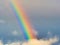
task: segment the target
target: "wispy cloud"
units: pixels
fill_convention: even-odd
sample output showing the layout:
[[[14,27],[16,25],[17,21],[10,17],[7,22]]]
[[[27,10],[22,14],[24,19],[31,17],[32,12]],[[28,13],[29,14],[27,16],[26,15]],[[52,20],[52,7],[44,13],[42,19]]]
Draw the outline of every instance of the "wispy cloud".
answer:
[[[19,32],[15,30],[13,32],[12,30],[12,35],[16,36],[19,35]]]
[[[18,35],[18,32],[17,31],[13,31],[12,34],[14,35]]]
[[[5,23],[5,21],[4,20],[0,20],[0,23]]]

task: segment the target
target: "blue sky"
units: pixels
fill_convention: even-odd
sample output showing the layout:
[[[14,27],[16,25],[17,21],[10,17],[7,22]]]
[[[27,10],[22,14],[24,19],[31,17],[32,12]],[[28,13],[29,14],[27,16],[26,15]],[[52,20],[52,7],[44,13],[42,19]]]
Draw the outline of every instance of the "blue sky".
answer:
[[[43,38],[48,38],[46,39],[51,38],[53,37],[56,36],[59,38],[60,38],[60,0],[28,0],[30,1],[25,0],[21,1],[23,0],[20,0],[21,3],[21,4],[25,10],[30,20],[32,25],[37,32],[38,34],[37,33],[37,38],[40,38],[38,39]],[[17,21],[14,14],[13,13],[12,11],[11,13],[11,8],[9,6],[9,1],[11,0],[0,0],[0,39],[3,40],[4,44],[7,40],[8,43],[9,40],[13,41],[17,41],[18,40],[23,41],[24,40],[22,34],[21,29],[20,29]],[[59,41],[57,44],[53,44],[55,45],[59,45]],[[18,0],[18,1],[19,1],[19,0]]]

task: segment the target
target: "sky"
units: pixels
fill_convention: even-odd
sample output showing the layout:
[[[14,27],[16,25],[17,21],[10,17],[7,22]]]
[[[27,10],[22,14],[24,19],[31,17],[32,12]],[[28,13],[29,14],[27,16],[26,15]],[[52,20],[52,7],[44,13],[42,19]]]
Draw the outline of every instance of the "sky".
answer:
[[[9,2],[12,0],[0,0],[0,38],[1,42],[0,40],[0,45],[9,45],[7,44],[12,45],[21,45],[21,41],[22,43],[22,45],[28,45],[26,44],[30,45],[34,45],[36,41],[36,44],[40,45],[39,44],[45,45],[43,44],[48,45],[53,45],[51,44],[56,45],[60,45],[60,38],[59,40],[60,36],[60,0],[18,0],[22,6],[24,10],[28,16],[32,25],[35,30],[34,32],[36,33],[37,39],[32,40],[25,42],[27,41],[24,41],[21,30],[19,27],[18,23],[15,16],[11,10],[11,8],[9,4]],[[30,43],[34,41],[35,41],[34,43]]]

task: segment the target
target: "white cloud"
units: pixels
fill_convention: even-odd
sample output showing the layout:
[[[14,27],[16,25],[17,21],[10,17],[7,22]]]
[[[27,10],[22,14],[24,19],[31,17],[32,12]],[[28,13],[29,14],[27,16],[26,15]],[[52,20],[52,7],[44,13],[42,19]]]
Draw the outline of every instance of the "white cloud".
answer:
[[[12,33],[14,36],[18,35],[18,33],[15,29]]]
[[[7,45],[20,45],[20,42],[12,42],[14,43],[4,44]]]
[[[0,20],[0,23],[5,23],[5,21],[4,20]]]
[[[23,43],[23,45],[51,45],[59,40],[55,37],[53,38],[48,39],[50,40],[39,39],[41,40],[34,39],[27,42]]]
[[[50,35],[53,33],[49,32],[46,34]]]
[[[52,38],[51,38],[47,40],[42,39],[38,40],[36,39],[32,39],[27,42],[23,42],[22,45],[51,45],[56,42],[58,42],[59,39],[56,37]],[[16,41],[11,43],[3,44],[2,40],[1,42],[0,40],[0,45],[21,45],[21,42],[19,40],[18,42]]]
[[[3,45],[3,43],[0,39],[0,45]]]

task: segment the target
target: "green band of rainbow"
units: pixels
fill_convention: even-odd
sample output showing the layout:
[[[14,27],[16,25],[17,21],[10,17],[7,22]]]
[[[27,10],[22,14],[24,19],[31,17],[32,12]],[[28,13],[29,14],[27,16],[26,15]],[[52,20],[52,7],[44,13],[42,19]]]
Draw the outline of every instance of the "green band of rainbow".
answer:
[[[27,16],[23,10],[22,6],[21,6],[17,0],[12,0],[10,4],[16,17],[18,21],[20,27],[23,33],[24,37],[26,40],[32,39],[36,38],[35,37],[33,30],[33,29],[30,24],[28,20]]]

